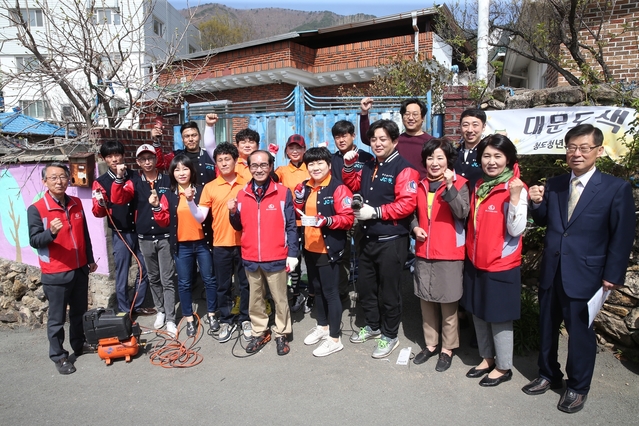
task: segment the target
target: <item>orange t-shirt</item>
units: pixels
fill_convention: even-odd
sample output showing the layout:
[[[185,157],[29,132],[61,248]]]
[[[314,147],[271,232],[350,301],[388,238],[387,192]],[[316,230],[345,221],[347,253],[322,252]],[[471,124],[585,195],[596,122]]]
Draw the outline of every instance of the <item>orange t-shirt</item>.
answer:
[[[229,211],[227,205],[229,199],[236,198],[238,193],[246,184],[246,180],[240,175],[236,175],[236,180],[232,183],[228,183],[221,175],[204,186],[199,205],[210,209],[213,219],[213,231],[214,237],[213,246],[226,247],[240,246],[241,242],[241,232],[235,230],[231,225],[229,219]]]
[[[178,224],[177,229],[177,238],[178,242],[198,241],[204,239],[204,232],[202,226],[192,215],[185,197],[183,195],[184,191],[180,186],[179,191],[179,199],[177,209]]]
[[[252,178],[252,175],[249,169],[249,168],[248,164],[246,160],[240,157],[239,157],[236,163],[235,170],[236,173],[243,178],[245,182],[249,182]]]
[[[293,198],[295,198],[294,191],[295,187],[300,183],[309,178],[308,170],[305,164],[302,162],[299,168],[295,167],[290,161],[288,165],[278,167],[275,172],[279,179],[279,183],[290,189]],[[301,220],[297,220],[296,223],[298,227],[301,226]]]
[[[301,163],[300,167],[295,167],[290,161],[288,165],[278,167],[275,172],[279,179],[279,183],[290,189],[292,193],[297,185],[310,177],[306,165],[303,163]]]
[[[326,247],[321,228],[306,226],[308,227],[304,227],[304,247],[307,251],[315,253],[328,253]],[[305,206],[305,214],[308,216],[315,216],[318,214],[317,205],[317,193],[321,187],[326,187],[330,182],[331,176],[329,173],[326,178],[317,186],[313,187],[312,179],[307,182],[307,185],[311,191],[307,199]]]

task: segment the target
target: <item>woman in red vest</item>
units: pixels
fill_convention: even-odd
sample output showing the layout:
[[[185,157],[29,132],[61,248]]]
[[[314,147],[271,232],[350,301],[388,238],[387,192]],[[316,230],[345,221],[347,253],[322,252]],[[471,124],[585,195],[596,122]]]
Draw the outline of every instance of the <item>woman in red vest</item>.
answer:
[[[417,195],[417,216],[410,225],[416,239],[415,247],[416,257],[414,277],[415,295],[420,298],[424,335],[426,346],[412,361],[416,364],[422,364],[435,354],[439,341],[439,330],[441,325],[442,345],[436,368],[438,372],[446,371],[452,363],[453,350],[459,347],[459,339],[457,313],[458,301],[462,295],[463,262],[465,257],[465,220],[469,212],[469,195],[468,180],[455,174],[453,167],[457,154],[455,149],[446,138],[438,138],[427,141],[422,148],[422,162],[427,171],[427,176],[419,183]]]
[[[476,183],[471,201],[466,244],[467,254],[464,270],[462,305],[473,315],[480,356],[484,359],[479,365],[469,370],[466,377],[477,378],[487,375],[478,383],[482,386],[496,386],[512,378],[513,338],[513,320],[519,319],[521,282],[520,270],[522,241],[521,237],[525,229],[527,218],[527,191],[519,176],[516,147],[505,135],[495,134],[482,139],[477,148],[477,155],[483,171],[483,177]]]

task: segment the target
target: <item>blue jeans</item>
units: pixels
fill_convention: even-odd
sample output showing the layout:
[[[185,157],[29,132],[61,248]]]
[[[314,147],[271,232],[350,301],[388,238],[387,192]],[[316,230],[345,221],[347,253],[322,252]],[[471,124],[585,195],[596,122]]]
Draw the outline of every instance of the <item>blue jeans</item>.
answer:
[[[128,296],[128,278],[132,255],[126,245],[130,247],[140,262],[142,273],[142,280],[140,280],[140,272],[139,267],[136,276],[135,287],[137,291],[137,295],[135,301],[134,309],[140,308],[144,302],[148,284],[148,280],[144,258],[140,249],[137,234],[129,232],[122,232],[120,237],[116,231],[112,231],[112,239],[113,253],[115,265],[115,284],[118,309],[121,312],[130,312],[132,302]]]
[[[193,316],[192,303],[192,284],[195,280],[194,273],[196,260],[204,284],[207,302],[207,309],[208,313],[214,313],[216,309],[217,295],[217,285],[214,273],[213,262],[211,250],[207,243],[203,240],[183,242],[177,242],[177,252],[175,255],[175,261],[178,278],[178,291],[180,299],[183,317]]]
[[[249,286],[245,270],[242,264],[241,254],[241,250],[239,246],[228,247],[214,246],[213,251],[213,255],[218,286],[218,293],[220,317],[220,323],[233,323],[234,317],[231,313],[233,305],[233,299],[231,290],[232,284],[232,277],[236,271],[239,278],[239,283],[234,284],[239,287],[240,297],[240,313],[237,319],[240,323],[249,320]]]

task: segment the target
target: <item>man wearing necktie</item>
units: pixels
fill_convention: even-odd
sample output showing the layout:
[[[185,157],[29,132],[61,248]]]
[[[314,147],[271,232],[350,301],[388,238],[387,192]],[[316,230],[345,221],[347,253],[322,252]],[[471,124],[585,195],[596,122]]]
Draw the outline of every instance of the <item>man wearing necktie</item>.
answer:
[[[627,266],[635,232],[635,208],[630,184],[624,180],[599,172],[595,166],[596,159],[604,153],[602,131],[590,124],[580,124],[565,135],[566,160],[572,174],[549,178],[546,187],[532,186],[529,191],[532,204],[532,215],[538,225],[547,226],[542,261],[539,290],[541,343],[538,363],[540,376],[521,389],[528,395],[539,395],[550,389],[561,389],[563,385],[557,351],[560,325],[563,321],[569,335],[566,388],[557,406],[562,412],[573,413],[582,409],[588,394],[593,374],[597,347],[594,329],[589,324],[587,302],[602,286],[604,290],[620,288],[624,283]]]

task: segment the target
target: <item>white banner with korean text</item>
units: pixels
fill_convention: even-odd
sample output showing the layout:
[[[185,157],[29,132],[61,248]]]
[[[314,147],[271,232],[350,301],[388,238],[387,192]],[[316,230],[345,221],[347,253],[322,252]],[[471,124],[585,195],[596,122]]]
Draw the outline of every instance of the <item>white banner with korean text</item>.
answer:
[[[611,159],[616,160],[628,150],[623,141],[625,133],[630,127],[630,123],[638,117],[634,109],[608,106],[595,107],[581,106],[578,107],[542,108],[487,111],[487,122],[484,136],[495,133],[505,134],[516,146],[518,154],[565,154],[564,137],[568,130],[580,124],[589,123],[601,129],[604,135],[604,145],[606,153]]]

